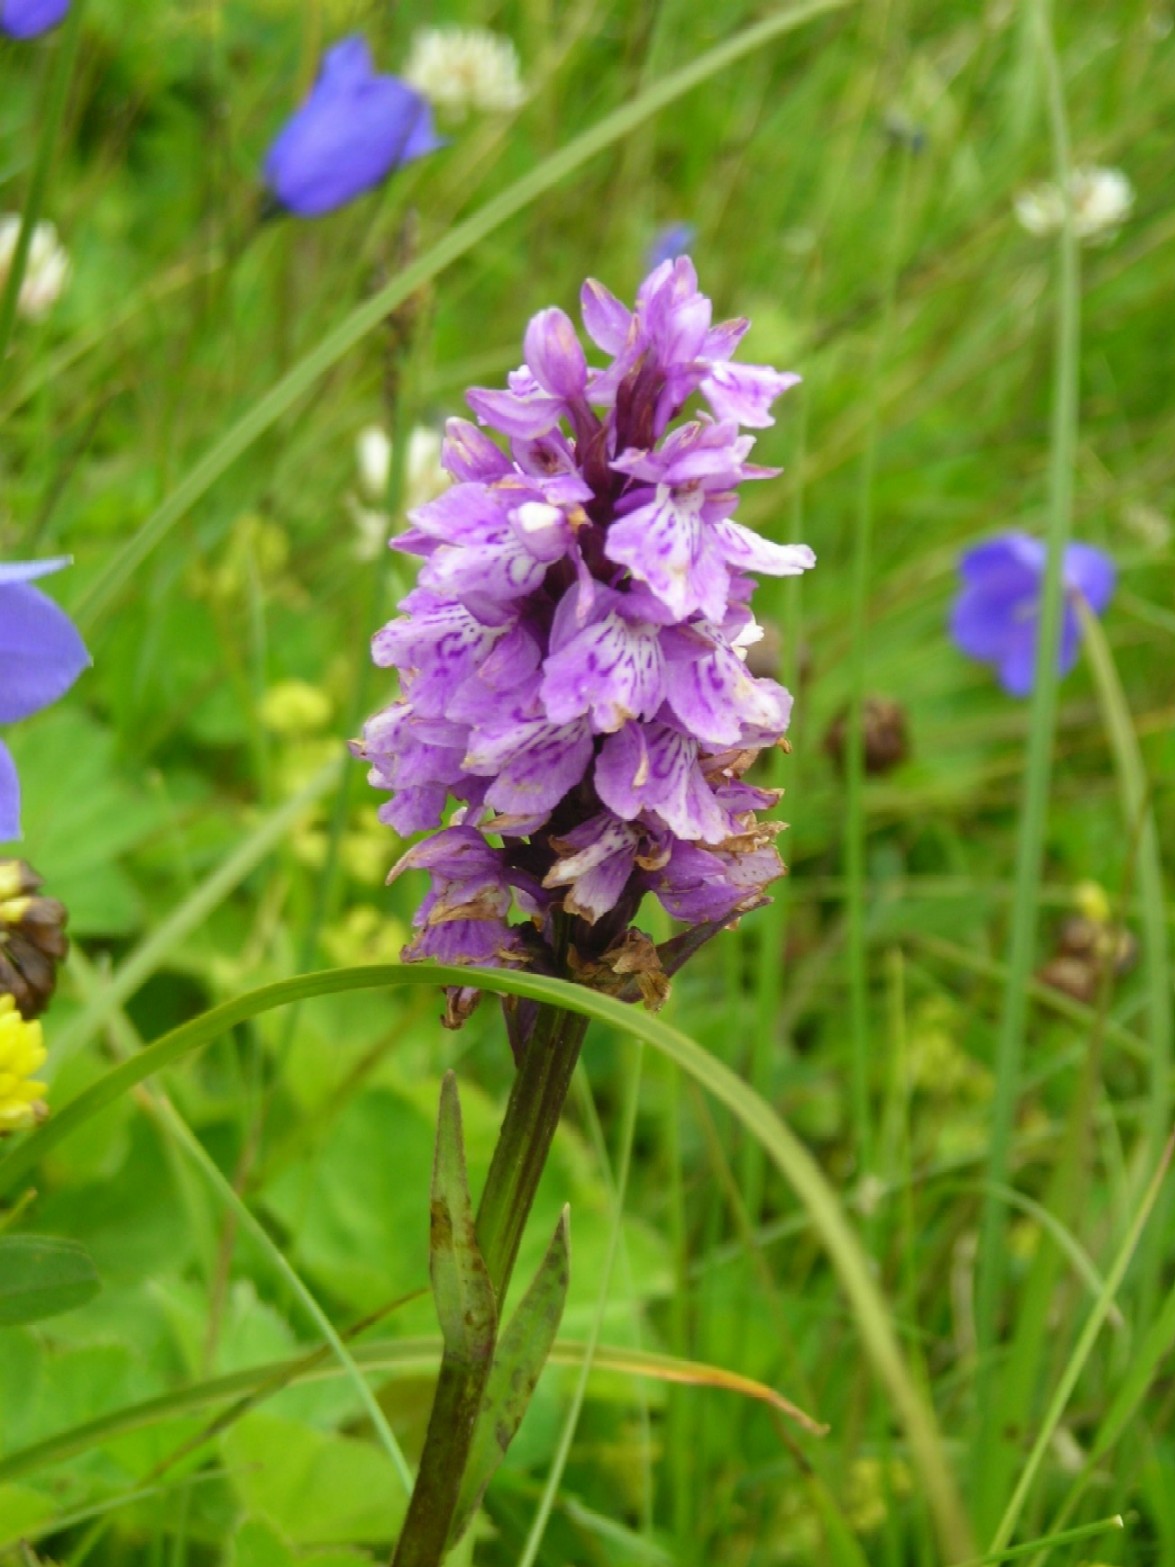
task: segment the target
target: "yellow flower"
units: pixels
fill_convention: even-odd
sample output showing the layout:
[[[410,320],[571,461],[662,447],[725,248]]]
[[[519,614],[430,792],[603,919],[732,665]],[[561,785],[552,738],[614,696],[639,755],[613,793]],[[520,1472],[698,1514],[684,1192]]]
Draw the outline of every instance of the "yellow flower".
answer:
[[[262,724],[273,733],[285,737],[296,736],[321,729],[332,717],[333,705],[329,696],[320,688],[300,679],[288,679],[275,684],[266,691],[259,705],[259,714]]]
[[[38,1108],[48,1085],[31,1077],[42,1066],[47,1057],[40,1022],[26,1021],[17,1010],[12,996],[4,993],[0,998],[0,1135],[32,1125],[38,1118]]]

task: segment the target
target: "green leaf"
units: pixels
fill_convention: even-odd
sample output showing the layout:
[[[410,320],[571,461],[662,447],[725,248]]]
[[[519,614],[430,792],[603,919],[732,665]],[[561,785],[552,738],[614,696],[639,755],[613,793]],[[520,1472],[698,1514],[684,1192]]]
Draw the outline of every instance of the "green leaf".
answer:
[[[564,1207],[548,1250],[536,1274],[500,1339],[486,1387],[449,1540],[450,1548],[466,1530],[494,1473],[498,1468],[525,1415],[540,1374],[549,1357],[561,1321],[569,1284],[569,1208]]]
[[[244,994],[175,1029],[106,1073],[29,1135],[0,1162],[0,1192],[9,1190],[52,1148],[137,1083],[217,1039],[238,1022],[310,997],[370,988],[477,984],[482,990],[550,1002],[595,1019],[643,1041],[671,1060],[728,1108],[761,1145],[804,1207],[808,1220],[840,1277],[866,1352],[889,1395],[903,1428],[944,1548],[957,1559],[970,1554],[970,1532],[943,1437],[934,1412],[908,1366],[896,1332],[890,1307],[876,1284],[870,1262],[832,1186],[810,1154],[762,1096],[689,1036],[613,997],[546,976],[503,970],[482,970],[429,963],[410,965],[370,965],[303,975]]]
[[[100,1290],[100,1282],[92,1260],[85,1250],[75,1242],[54,1237],[23,1235],[0,1237],[0,1326],[11,1326],[36,1321],[75,1309],[91,1300]]]
[[[494,1291],[476,1238],[474,1213],[468,1184],[456,1074],[449,1071],[442,1082],[430,1210],[430,1275],[447,1357],[463,1365],[483,1365],[493,1353],[497,1327],[497,1306]]]
[[[269,1525],[295,1545],[317,1546],[389,1542],[401,1527],[406,1501],[387,1455],[372,1443],[352,1437],[318,1431],[304,1424],[255,1410],[239,1422],[222,1440],[222,1450],[235,1488],[251,1517]]]
[[[142,899],[119,861],[158,830],[166,815],[158,797],[152,799],[134,782],[128,767],[118,760],[116,734],[73,706],[46,714],[13,735],[12,748],[22,779],[24,830],[21,852],[46,880],[46,892],[67,904],[72,935],[126,935],[142,925]]]

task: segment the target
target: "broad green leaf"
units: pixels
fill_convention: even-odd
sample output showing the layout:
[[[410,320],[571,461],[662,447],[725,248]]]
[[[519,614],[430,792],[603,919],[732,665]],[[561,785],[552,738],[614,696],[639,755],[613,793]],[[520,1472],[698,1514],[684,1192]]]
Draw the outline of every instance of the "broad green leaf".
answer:
[[[21,1235],[0,1237],[0,1326],[9,1326],[36,1321],[75,1309],[91,1300],[100,1290],[100,1282],[92,1260],[87,1252],[75,1242],[54,1237]]]
[[[222,1440],[222,1450],[236,1489],[252,1516],[269,1523],[294,1544],[321,1545],[389,1542],[401,1525],[406,1499],[387,1455],[369,1441],[317,1431],[302,1423],[255,1411],[243,1418]]]
[[[469,1190],[456,1077],[450,1070],[442,1081],[430,1209],[430,1275],[447,1357],[466,1365],[482,1365],[493,1353],[497,1324],[497,1306],[494,1291],[476,1237],[474,1212]]]
[[[21,852],[46,880],[45,892],[63,901],[69,910],[71,931],[76,935],[125,935],[142,924],[141,898],[118,860],[156,832],[165,816],[159,799],[148,796],[119,761],[113,732],[76,709],[59,709],[14,732],[11,741],[22,779],[24,830]]]
[[[487,1486],[501,1462],[527,1410],[539,1376],[550,1354],[562,1317],[570,1276],[568,1208],[564,1208],[544,1260],[500,1339],[485,1390],[450,1537],[450,1546],[464,1534]]]

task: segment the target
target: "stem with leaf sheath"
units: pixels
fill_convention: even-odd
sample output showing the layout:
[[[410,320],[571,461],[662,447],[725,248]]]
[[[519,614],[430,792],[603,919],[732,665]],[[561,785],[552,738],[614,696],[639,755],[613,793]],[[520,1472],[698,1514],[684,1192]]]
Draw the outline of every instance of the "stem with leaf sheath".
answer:
[[[499,1310],[499,1318],[525,1226],[569,1089],[588,1022],[587,1018],[543,1004],[517,1070],[478,1211],[475,1233]],[[473,1363],[446,1354],[443,1359],[416,1483],[391,1567],[436,1567],[443,1561],[492,1358]]]

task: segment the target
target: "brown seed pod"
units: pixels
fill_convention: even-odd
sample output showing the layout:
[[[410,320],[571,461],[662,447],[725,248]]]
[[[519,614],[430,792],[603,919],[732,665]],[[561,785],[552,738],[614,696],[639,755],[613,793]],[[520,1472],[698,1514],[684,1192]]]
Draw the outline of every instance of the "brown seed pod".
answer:
[[[0,860],[0,993],[12,994],[16,1009],[29,1021],[45,1010],[56,988],[57,968],[67,955],[69,945],[65,930],[68,914],[60,900],[38,896],[43,881],[27,863],[19,860]]]
[[[862,709],[862,726],[864,746],[864,771],[870,775],[884,775],[900,764],[910,752],[906,711],[900,703],[886,697],[870,696],[865,698]],[[849,711],[846,707],[835,717],[825,734],[824,748],[839,773],[844,774],[848,739]]]

